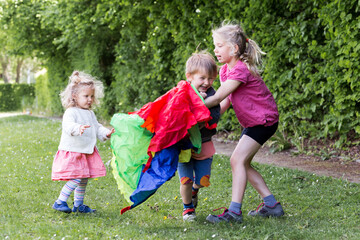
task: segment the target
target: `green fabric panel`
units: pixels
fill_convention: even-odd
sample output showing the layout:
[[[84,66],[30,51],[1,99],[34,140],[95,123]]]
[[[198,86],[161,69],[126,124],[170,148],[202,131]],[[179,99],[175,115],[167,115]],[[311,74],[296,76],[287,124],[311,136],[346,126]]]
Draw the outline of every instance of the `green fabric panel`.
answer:
[[[147,151],[153,134],[146,129],[141,127],[144,122],[144,120],[135,114],[131,115],[120,113],[114,115],[110,123],[114,127],[115,131],[111,138],[111,146],[113,153],[111,164],[113,170],[113,174],[119,189],[126,199],[131,203],[129,197],[136,188],[142,171],[143,164],[146,164],[149,157]]]

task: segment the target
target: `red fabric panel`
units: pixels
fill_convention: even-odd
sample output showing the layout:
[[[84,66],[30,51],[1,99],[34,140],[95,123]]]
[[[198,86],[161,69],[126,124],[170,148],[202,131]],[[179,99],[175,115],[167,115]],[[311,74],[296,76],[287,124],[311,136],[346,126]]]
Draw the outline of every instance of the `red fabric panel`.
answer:
[[[131,206],[128,206],[122,209],[121,208],[121,212],[120,210],[121,215],[127,211],[131,209]]]
[[[137,114],[146,121],[142,126],[155,133],[155,134],[150,143],[148,150],[150,152],[157,152],[178,142],[187,135],[187,130],[199,122],[208,121],[211,119],[210,112],[203,102],[187,81],[180,81],[178,85],[154,101],[145,105],[139,110],[130,114]]]

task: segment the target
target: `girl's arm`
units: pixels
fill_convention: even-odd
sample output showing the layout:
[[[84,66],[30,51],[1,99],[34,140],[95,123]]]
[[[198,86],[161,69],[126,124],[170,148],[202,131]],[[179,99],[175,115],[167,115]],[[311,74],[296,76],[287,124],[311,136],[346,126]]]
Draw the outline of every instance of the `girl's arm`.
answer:
[[[71,136],[78,136],[83,134],[84,128],[82,132],[81,131],[81,127],[82,125],[76,122],[76,114],[72,108],[70,108],[66,110],[63,116],[62,123],[62,128],[64,132]]]
[[[222,102],[221,100],[220,107],[220,115],[222,115],[230,106],[230,101],[228,97],[226,97]]]
[[[85,129],[91,127],[90,125],[81,125],[80,128],[80,135],[82,135],[84,133]]]
[[[227,99],[228,96],[239,87],[241,83],[240,81],[232,80],[229,79],[222,83],[222,84],[216,92],[215,95],[209,97],[205,99],[205,105],[209,108],[210,108],[219,104],[225,99]],[[228,107],[230,103],[224,102],[221,107]],[[225,100],[228,101],[230,100]]]
[[[110,129],[109,129],[105,127],[97,121],[97,119],[93,111],[91,111],[92,117],[93,118],[92,120],[96,126],[96,133],[97,137],[100,141],[104,141],[108,140],[115,131],[114,128]]]
[[[115,131],[115,130],[113,127],[107,135],[106,134],[107,138],[110,138],[111,136]]]

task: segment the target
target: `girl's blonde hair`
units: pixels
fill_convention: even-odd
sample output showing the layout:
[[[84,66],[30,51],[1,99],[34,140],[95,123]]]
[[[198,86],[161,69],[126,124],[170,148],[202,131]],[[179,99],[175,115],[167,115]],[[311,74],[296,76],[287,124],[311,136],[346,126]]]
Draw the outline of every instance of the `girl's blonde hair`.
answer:
[[[96,78],[90,75],[83,72],[78,71],[74,71],[70,77],[69,78],[69,82],[67,86],[64,91],[60,93],[61,101],[64,108],[76,107],[76,103],[74,97],[75,96],[83,89],[87,87],[91,88],[95,90],[94,105],[100,104],[99,103],[99,99],[103,97],[104,95],[104,88],[102,82],[97,80]]]
[[[213,30],[212,33],[213,38],[219,37],[227,43],[232,49],[232,55],[235,56],[247,65],[247,67],[253,75],[259,75],[261,71],[258,67],[261,66],[262,62],[261,55],[267,54],[262,51],[255,41],[248,39],[245,33],[239,24],[234,24],[226,22],[223,22],[219,28]],[[235,45],[239,46],[237,52],[236,50]]]
[[[187,60],[186,65],[185,71],[186,73],[195,74],[200,71],[205,71],[209,76],[213,76],[215,77],[217,76],[218,68],[215,61],[213,56],[209,53],[206,51],[202,51],[198,53],[193,53],[191,57]]]

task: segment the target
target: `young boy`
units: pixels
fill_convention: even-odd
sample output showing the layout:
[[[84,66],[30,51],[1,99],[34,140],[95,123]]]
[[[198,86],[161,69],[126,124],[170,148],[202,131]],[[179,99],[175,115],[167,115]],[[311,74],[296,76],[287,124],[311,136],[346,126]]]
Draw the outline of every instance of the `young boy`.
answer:
[[[189,162],[178,162],[178,170],[180,181],[180,192],[184,206],[183,215],[183,221],[191,221],[196,218],[195,209],[197,205],[198,195],[197,195],[200,188],[209,186],[212,160],[215,150],[211,137],[216,133],[216,125],[220,117],[220,105],[218,105],[209,109],[211,114],[212,119],[206,126],[202,126],[200,131],[202,140],[201,152],[198,154],[193,151]],[[211,87],[217,76],[217,66],[213,57],[207,52],[195,53],[187,60],[186,67],[186,75],[187,81],[191,83],[202,95],[211,96],[215,94],[215,90]]]

